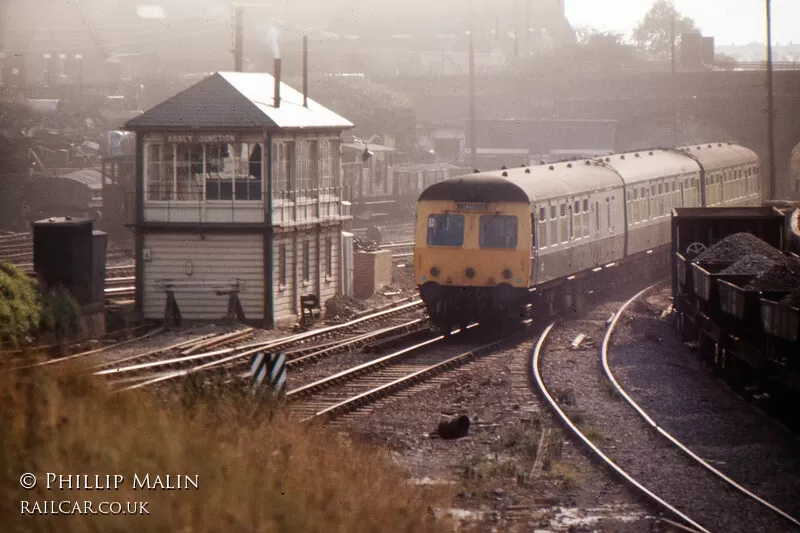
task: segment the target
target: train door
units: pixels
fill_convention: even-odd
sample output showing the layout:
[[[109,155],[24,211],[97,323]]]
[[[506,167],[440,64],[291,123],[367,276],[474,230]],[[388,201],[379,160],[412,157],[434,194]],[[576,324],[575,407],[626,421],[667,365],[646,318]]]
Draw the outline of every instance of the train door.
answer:
[[[536,285],[538,274],[538,260],[539,254],[538,247],[545,244],[546,234],[547,226],[546,228],[545,208],[541,207],[539,211],[540,215],[538,222],[535,208],[531,215],[531,252],[530,256],[531,268],[531,284]],[[544,230],[543,234],[539,234],[539,239],[537,239],[537,232]]]

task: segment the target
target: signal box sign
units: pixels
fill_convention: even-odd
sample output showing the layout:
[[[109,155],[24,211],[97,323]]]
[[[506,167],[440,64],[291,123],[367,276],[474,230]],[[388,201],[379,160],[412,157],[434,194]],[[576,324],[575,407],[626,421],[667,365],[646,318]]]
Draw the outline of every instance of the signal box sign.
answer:
[[[456,211],[477,212],[488,211],[488,203],[460,202],[456,202]]]

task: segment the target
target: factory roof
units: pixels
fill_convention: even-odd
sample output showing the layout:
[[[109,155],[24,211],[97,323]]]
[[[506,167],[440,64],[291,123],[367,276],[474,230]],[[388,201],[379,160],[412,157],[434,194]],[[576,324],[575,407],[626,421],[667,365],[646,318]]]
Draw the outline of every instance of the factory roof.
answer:
[[[274,107],[274,77],[265,73],[218,72],[204,79],[126,123],[126,129],[137,130],[167,129],[171,130],[191,129],[345,129],[354,126],[351,122],[309,98],[307,107],[303,105],[303,94],[284,83],[280,82],[280,106]]]

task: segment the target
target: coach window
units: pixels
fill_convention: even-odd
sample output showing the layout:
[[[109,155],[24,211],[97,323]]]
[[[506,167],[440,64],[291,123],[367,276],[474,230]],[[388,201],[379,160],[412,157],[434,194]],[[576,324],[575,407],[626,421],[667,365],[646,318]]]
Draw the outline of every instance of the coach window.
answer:
[[[571,235],[572,238],[581,238],[580,221],[580,200],[574,201],[574,210],[571,217],[572,222]]]
[[[532,232],[532,250],[535,250],[537,247],[541,249],[547,247],[547,229],[546,222],[543,222],[537,218],[535,214],[531,216]]]
[[[485,215],[480,216],[480,248],[498,248],[513,249],[517,247],[518,222],[517,216]]]
[[[560,203],[560,215],[559,225],[560,227],[559,232],[561,239],[559,240],[563,243],[568,242],[570,237],[569,231],[569,227],[572,223],[567,220],[567,203]]]
[[[583,199],[582,219],[583,233],[583,237],[589,237],[590,233],[590,216],[589,212],[588,199]]]
[[[555,205],[550,205],[550,216],[551,214],[550,223],[550,241],[551,245],[558,245],[558,231],[557,208]]]
[[[427,244],[433,246],[462,246],[464,238],[464,216],[459,214],[432,214],[428,217],[427,240]]]
[[[538,223],[536,226],[538,233],[538,244],[539,248],[545,248],[547,245],[547,220],[546,215],[547,215],[545,207],[541,207],[539,211],[539,218]]]

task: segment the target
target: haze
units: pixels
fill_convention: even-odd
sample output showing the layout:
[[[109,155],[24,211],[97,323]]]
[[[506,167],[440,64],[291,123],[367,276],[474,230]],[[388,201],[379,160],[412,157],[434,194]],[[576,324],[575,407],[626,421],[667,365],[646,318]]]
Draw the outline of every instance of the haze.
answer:
[[[468,2],[452,0],[407,0],[401,3],[376,2],[369,0],[330,1],[316,0],[272,1],[262,14],[253,12],[252,17],[277,18],[299,31],[310,28],[344,34],[356,33],[367,38],[389,31],[393,34],[411,34],[417,31],[434,30],[449,33],[463,30],[471,23],[480,26],[498,27],[520,24],[524,18],[526,0],[472,0]],[[104,34],[109,25],[120,25],[134,18],[195,19],[206,25],[230,24],[230,0],[151,0],[139,2],[124,0],[82,0],[83,9],[88,17]],[[705,35],[715,37],[717,44],[747,44],[753,42],[765,42],[764,0],[674,0],[676,8],[683,14],[693,18]],[[531,0],[532,20],[546,12],[555,12],[564,9],[567,18],[573,27],[586,26],[629,34],[652,4],[652,0],[614,0],[610,2],[595,0]],[[0,44],[7,40],[1,34],[16,34],[49,17],[65,0],[5,0],[0,7]],[[796,0],[772,0],[773,18],[773,42],[784,44],[800,41],[800,30],[795,22],[800,19],[800,3]]]
[[[718,45],[737,44],[741,45],[753,42],[766,42],[765,0],[674,0],[675,7],[681,14],[692,17],[705,36],[713,36]],[[630,34],[652,4],[652,0],[614,0],[608,3],[595,0],[564,0],[566,16],[573,26],[588,26]],[[796,0],[772,0],[773,43],[787,44],[791,41],[797,43],[800,39],[800,28],[797,23],[800,18],[800,3]]]

